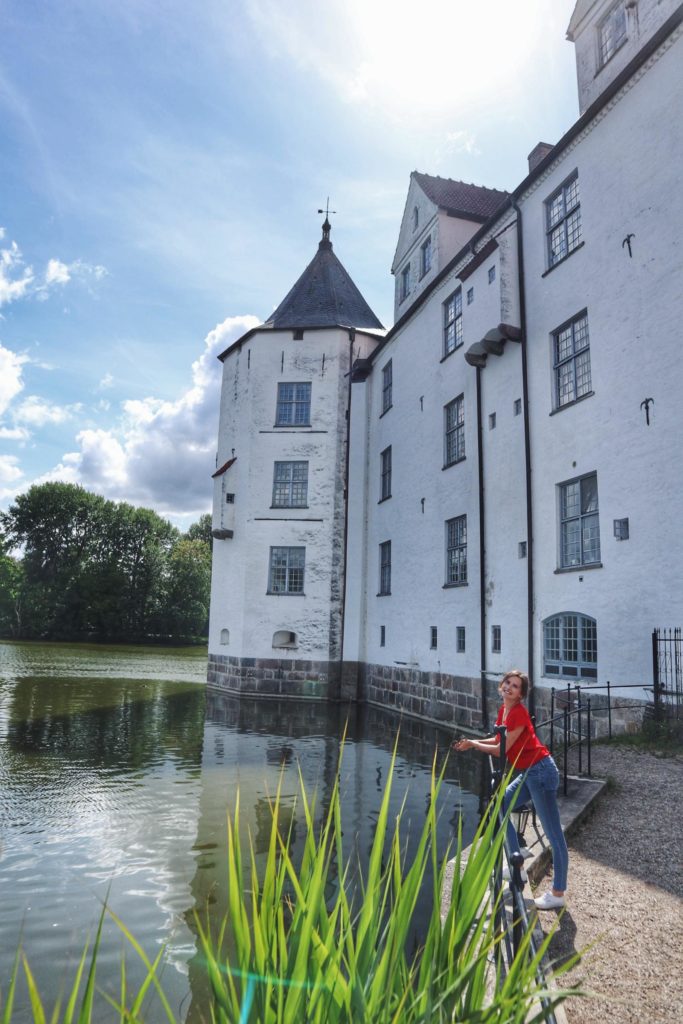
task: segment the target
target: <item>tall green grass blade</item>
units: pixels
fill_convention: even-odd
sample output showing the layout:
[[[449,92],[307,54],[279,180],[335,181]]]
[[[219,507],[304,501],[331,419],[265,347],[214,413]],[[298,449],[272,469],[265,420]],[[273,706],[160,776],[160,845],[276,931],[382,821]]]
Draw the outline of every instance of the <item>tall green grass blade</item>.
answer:
[[[36,986],[35,980],[32,973],[26,956],[22,953],[22,960],[27,983],[33,1018],[33,1024],[46,1024],[45,1012]]]
[[[10,1024],[13,1011],[16,983],[21,956],[21,946],[19,945],[16,952],[8,985],[8,990],[2,1017],[2,1024]]]

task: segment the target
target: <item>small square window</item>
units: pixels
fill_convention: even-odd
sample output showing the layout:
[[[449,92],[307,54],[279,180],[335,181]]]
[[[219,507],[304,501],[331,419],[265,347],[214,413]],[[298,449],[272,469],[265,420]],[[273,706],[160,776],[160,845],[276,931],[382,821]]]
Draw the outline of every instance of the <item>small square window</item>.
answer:
[[[496,413],[494,412],[490,414],[488,419],[489,423],[489,430],[495,429],[496,425]]]
[[[527,541],[523,541],[518,543],[518,558],[522,559],[527,557]]]
[[[456,649],[458,653],[464,653],[466,649],[466,631],[464,626],[458,626],[456,629]]]
[[[491,649],[492,653],[501,653],[501,629],[500,625],[492,625],[491,630]]]
[[[496,277],[496,270],[495,266],[491,266],[488,271],[488,283],[490,284],[494,282]]]
[[[235,499],[235,494],[233,493],[226,493],[226,503],[229,504],[233,504]]]
[[[629,518],[623,518],[613,520],[614,534],[615,538],[620,541],[627,540],[629,539]]]
[[[392,359],[382,368],[382,414],[386,412],[393,404],[392,398],[393,394],[393,380]]]
[[[437,649],[438,643],[438,631],[436,626],[430,626],[430,649]]]
[[[386,639],[386,629],[385,625],[380,625],[380,647],[385,647]]]
[[[424,277],[429,271],[431,269],[432,261],[431,237],[429,237],[421,247],[420,256],[420,278]]]
[[[468,305],[472,304],[472,303],[474,299],[474,289],[475,288],[471,287],[467,290],[467,303]]]
[[[410,291],[410,263],[401,271],[399,287],[399,302],[403,302],[407,297]]]
[[[515,416],[521,415],[522,409],[522,403],[521,398],[514,399],[513,408],[513,412]]]

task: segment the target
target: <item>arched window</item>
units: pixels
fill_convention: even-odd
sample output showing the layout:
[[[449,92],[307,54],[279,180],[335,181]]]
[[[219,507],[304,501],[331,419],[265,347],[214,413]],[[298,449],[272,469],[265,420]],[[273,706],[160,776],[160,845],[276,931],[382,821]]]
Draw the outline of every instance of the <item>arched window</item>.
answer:
[[[229,629],[223,628],[220,632],[220,645],[229,645],[230,636]]]
[[[279,630],[274,633],[272,643],[273,648],[280,648],[293,649],[297,647],[297,636],[295,632],[287,630]]]
[[[547,618],[543,623],[543,675],[551,677],[576,680],[584,678],[592,680],[597,678],[597,628],[595,619],[575,612],[565,612]]]

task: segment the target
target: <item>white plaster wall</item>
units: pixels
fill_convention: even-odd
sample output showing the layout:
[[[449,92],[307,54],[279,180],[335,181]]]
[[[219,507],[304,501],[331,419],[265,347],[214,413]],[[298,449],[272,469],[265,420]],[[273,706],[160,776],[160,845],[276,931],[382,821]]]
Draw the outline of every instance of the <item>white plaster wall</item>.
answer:
[[[291,332],[260,331],[226,357],[224,364],[217,463],[221,466],[235,450],[236,461],[229,471],[235,483],[234,538],[215,542],[209,651],[241,657],[280,657],[326,659],[339,656],[344,512],[343,482],[350,343],[348,330],[306,331],[302,341],[293,341]],[[270,546],[306,546],[305,596],[267,595]],[[308,509],[271,509],[274,461],[306,458],[309,462]],[[277,387],[279,381],[311,381],[311,428],[274,428]],[[279,629],[293,630],[298,636],[298,650],[272,649],[272,635]],[[356,336],[354,355],[365,353],[377,343],[364,335]],[[220,645],[220,630],[230,629],[230,645]]]
[[[576,28],[574,37],[579,103],[581,113],[601,94],[666,20],[679,6],[678,0],[639,0],[627,7],[627,23],[628,39],[604,66],[600,66],[599,45],[599,26],[614,5],[614,0],[598,0]]]
[[[680,503],[683,492],[683,462],[677,455],[683,430],[683,372],[680,354],[682,240],[679,175],[683,160],[683,142],[679,119],[668,116],[683,103],[683,39],[679,39],[572,148],[523,202],[527,289],[535,535],[537,675],[540,679],[542,620],[556,612],[577,611],[597,619],[599,681],[652,683],[650,636],[653,627],[683,624],[683,532]],[[558,539],[557,484],[595,470],[598,478],[602,568],[558,574]],[[584,308],[588,308],[593,396],[552,415],[551,331]],[[583,246],[545,276],[544,199],[577,167],[580,177]],[[629,517],[630,540],[618,543],[613,536],[613,518]],[[649,396],[656,400],[651,425],[647,428],[640,402]],[[632,260],[621,243],[628,233],[634,234]]]
[[[409,663],[427,671],[441,671],[464,675],[479,671],[478,605],[478,521],[476,513],[477,470],[476,426],[474,415],[474,370],[464,362],[465,344],[443,361],[443,302],[459,284],[453,274],[435,292],[403,330],[388,343],[375,360],[372,374],[367,383],[368,484],[367,505],[367,538],[365,594],[366,611],[365,660],[381,664]],[[465,513],[468,517],[468,586],[445,588],[445,521]],[[465,461],[443,469],[444,405],[461,394],[465,395]],[[387,539],[392,541],[392,595],[379,597],[379,544]],[[380,503],[380,452],[392,445],[392,497]],[[393,366],[393,407],[381,417],[382,369],[391,357]],[[466,626],[467,648],[465,654],[456,653],[456,626]],[[438,649],[430,650],[430,626],[438,627]],[[380,647],[380,625],[386,626],[386,647]]]

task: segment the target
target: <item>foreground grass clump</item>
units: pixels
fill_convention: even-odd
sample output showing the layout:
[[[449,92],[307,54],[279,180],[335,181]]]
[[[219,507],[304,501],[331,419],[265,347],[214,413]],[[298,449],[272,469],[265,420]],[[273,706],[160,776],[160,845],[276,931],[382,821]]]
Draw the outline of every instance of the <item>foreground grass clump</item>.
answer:
[[[471,1024],[519,1024],[544,1021],[567,993],[547,990],[536,974],[544,948],[535,956],[526,940],[504,978],[495,983],[496,951],[500,943],[488,886],[492,872],[501,855],[502,835],[493,812],[481,823],[466,859],[459,838],[448,909],[442,921],[440,909],[447,857],[439,860],[436,845],[436,803],[442,778],[433,773],[430,804],[414,855],[408,863],[400,840],[401,814],[392,822],[388,819],[393,770],[386,785],[368,863],[359,865],[343,854],[339,776],[323,823],[316,829],[313,807],[302,782],[300,804],[307,828],[301,865],[291,859],[289,836],[280,826],[280,792],[273,798],[271,835],[265,865],[259,873],[251,840],[241,834],[239,803],[228,825],[228,913],[217,930],[195,915],[200,957],[210,984],[209,1006],[199,1008],[201,1019],[214,1024]],[[125,964],[122,960],[118,1000],[101,992],[98,997],[115,1007],[121,1024],[144,1022],[143,1003],[150,989],[155,989],[168,1022],[177,1024],[158,977],[162,952],[152,964],[120,921],[114,919],[145,965],[147,979],[135,995],[127,991]],[[86,974],[86,952],[82,958],[67,1006],[48,1018],[55,1024],[87,1024],[98,1020],[95,978],[99,930]],[[424,947],[411,956],[406,950],[418,899],[431,863],[432,873],[432,910]],[[27,960],[23,959],[36,1024],[47,1021]],[[10,1023],[19,956],[0,1022]]]

